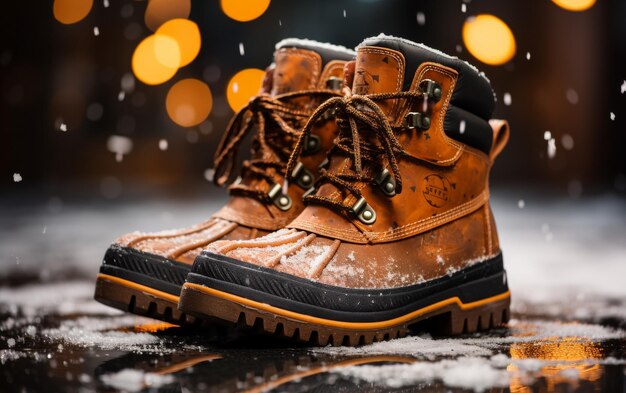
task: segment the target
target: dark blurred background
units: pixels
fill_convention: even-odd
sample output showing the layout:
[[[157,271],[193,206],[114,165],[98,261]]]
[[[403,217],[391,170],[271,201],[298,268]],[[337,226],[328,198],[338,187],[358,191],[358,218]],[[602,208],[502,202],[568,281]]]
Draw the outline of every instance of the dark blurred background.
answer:
[[[87,197],[100,201],[124,198],[201,197],[224,194],[205,179],[206,170],[212,166],[212,153],[233,111],[226,101],[227,84],[233,75],[244,68],[264,68],[271,62],[274,44],[285,37],[309,38],[353,47],[366,37],[383,33],[409,38],[469,61],[489,76],[499,100],[494,117],[509,119],[512,131],[510,143],[493,170],[492,188],[530,188],[566,198],[605,193],[626,195],[625,131],[626,77],[626,2],[618,0],[599,0],[587,10],[573,13],[550,0],[508,1],[495,0],[449,1],[381,0],[313,1],[272,0],[267,10],[257,19],[240,23],[224,14],[219,1],[192,1],[188,18],[198,24],[202,37],[200,54],[165,83],[149,86],[134,78],[130,60],[137,45],[153,32],[146,26],[148,1],[114,0],[95,0],[85,18],[67,25],[54,18],[52,1],[34,3],[22,1],[5,2],[0,17],[0,126],[4,148],[0,157],[2,197],[57,198]],[[484,64],[468,52],[461,30],[467,18],[480,14],[493,14],[509,25],[516,42],[516,53],[510,61],[498,66]],[[167,114],[165,103],[168,91],[175,83],[189,77],[206,82],[212,94],[212,109],[207,119],[192,127],[178,126]],[[555,139],[556,155],[548,158],[546,131]],[[186,7],[191,1],[172,0],[169,8]]]

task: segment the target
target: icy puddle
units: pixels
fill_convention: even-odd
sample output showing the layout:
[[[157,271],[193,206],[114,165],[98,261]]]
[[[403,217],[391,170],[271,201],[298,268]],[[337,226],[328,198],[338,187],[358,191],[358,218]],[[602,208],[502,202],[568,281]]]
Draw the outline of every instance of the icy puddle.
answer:
[[[337,390],[344,391],[513,392],[625,392],[624,379],[626,332],[618,328],[624,321],[610,326],[591,323],[561,322],[556,318],[532,319],[518,313],[508,327],[483,334],[468,335],[457,338],[433,338],[424,334],[358,348],[333,347],[317,348],[296,347],[270,338],[243,338],[216,332],[199,334],[148,319],[125,314],[91,301],[93,284],[85,280],[60,284],[38,284],[0,289],[0,385],[3,391],[129,391],[171,392],[222,391],[294,391]]]

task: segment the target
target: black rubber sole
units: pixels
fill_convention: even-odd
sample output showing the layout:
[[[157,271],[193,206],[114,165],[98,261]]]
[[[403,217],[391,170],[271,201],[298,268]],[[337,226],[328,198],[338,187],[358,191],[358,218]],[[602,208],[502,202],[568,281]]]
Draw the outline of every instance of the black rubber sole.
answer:
[[[205,254],[196,260],[181,293],[178,310],[218,324],[269,334],[315,345],[360,345],[404,336],[411,330],[428,331],[436,335],[455,335],[498,327],[509,321],[510,296],[500,255],[445,277],[409,287],[381,290],[350,289],[328,286],[253,265],[210,254]],[[223,279],[200,274],[201,266]],[[362,297],[370,295],[367,307],[358,303]],[[319,304],[333,305],[324,307]]]
[[[410,312],[447,299],[457,297],[462,303],[467,304],[508,292],[508,287],[501,254],[452,274],[420,284],[395,289],[349,289],[322,284],[216,254],[204,253],[197,257],[191,271],[187,277],[187,282],[204,286],[286,310],[321,318],[350,322],[372,322],[396,318]]]
[[[131,248],[112,245],[106,252],[96,283],[95,299],[104,304],[125,311],[179,325],[197,324],[196,319],[179,312],[177,308],[179,295],[186,276],[190,270],[190,266],[185,264]]]

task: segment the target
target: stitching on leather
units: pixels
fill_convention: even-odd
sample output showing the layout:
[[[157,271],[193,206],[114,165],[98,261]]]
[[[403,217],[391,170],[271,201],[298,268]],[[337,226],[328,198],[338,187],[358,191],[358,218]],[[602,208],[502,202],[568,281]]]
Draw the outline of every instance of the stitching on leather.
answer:
[[[335,237],[339,237],[336,235],[340,235],[342,239],[356,243],[367,244],[367,239],[362,233],[349,230],[345,230],[339,229],[332,227],[312,223],[309,221],[305,221],[303,222],[294,222],[286,227],[291,228],[304,230],[326,236]]]
[[[487,231],[487,252],[492,254],[493,250],[491,229],[491,221],[490,217],[488,204],[486,203],[484,206],[484,213],[483,215],[485,220],[485,224]]]
[[[231,208],[226,206],[213,215],[216,217],[221,218],[236,222],[245,226],[258,227],[262,229],[275,230],[283,227],[296,217],[296,215],[290,215],[284,218],[267,219],[262,217],[248,214],[242,211],[236,211]]]
[[[454,148],[458,149],[454,157],[447,160],[438,160],[437,163],[447,163],[456,161],[462,152],[462,145],[447,137],[443,128],[444,121],[446,112],[447,112],[456,84],[456,75],[449,71],[435,66],[427,65],[419,75],[418,80],[422,79],[426,72],[431,71],[442,74],[450,78],[451,84],[441,108],[439,115],[439,125],[438,130],[446,144]]]
[[[332,74],[335,69],[339,69],[341,74],[343,74],[343,68],[347,62],[339,60],[331,60],[325,67],[321,74],[317,84],[319,88],[326,88],[325,84],[328,79]]]
[[[436,216],[427,218],[413,222],[404,226],[381,232],[371,232],[363,234],[372,241],[376,240],[381,241],[397,240],[410,235],[414,235],[422,231],[426,228],[430,228],[434,225],[452,221],[468,214],[480,208],[488,199],[488,193],[485,189],[478,197]]]

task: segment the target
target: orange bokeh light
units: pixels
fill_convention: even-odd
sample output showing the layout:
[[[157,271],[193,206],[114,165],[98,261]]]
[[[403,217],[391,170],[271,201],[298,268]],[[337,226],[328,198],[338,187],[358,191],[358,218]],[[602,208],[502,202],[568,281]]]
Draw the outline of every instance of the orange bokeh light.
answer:
[[[234,20],[241,22],[247,22],[258,18],[266,11],[270,4],[270,0],[221,0],[220,3],[222,11],[229,17]]]
[[[245,69],[240,71],[231,78],[228,84],[226,93],[229,106],[236,112],[243,108],[248,103],[250,99],[259,94],[260,89],[265,75],[265,71],[258,69]]]
[[[191,10],[191,0],[149,0],[145,13],[144,18],[147,27],[153,31],[155,31],[164,23],[169,20],[176,18],[188,18]]]
[[[196,79],[185,79],[178,82],[171,87],[167,95],[166,102],[166,107],[169,117],[177,124],[184,127],[189,127],[197,125],[201,123],[207,118],[211,111],[212,107],[212,95],[208,85],[203,82]]]
[[[492,15],[485,14],[471,17],[466,20],[463,26],[462,33],[464,43],[469,52],[476,58],[482,62],[491,65],[500,65],[505,63],[512,59],[516,51],[516,44],[514,35],[508,25],[500,19]]]
[[[137,78],[144,83],[151,85],[163,83],[173,77],[177,71],[180,64],[181,58],[180,50],[177,41],[165,35],[152,35],[141,41],[133,53],[132,62],[132,68],[133,72]]]
[[[177,18],[166,22],[158,28],[155,34],[168,36],[173,39],[176,40],[180,49],[180,62],[179,67],[185,66],[193,61],[199,53],[201,44],[201,38],[199,29],[195,22],[185,19]]]
[[[556,4],[562,8],[571,11],[583,11],[588,9],[592,7],[596,2],[596,0],[551,0]]]
[[[93,5],[93,0],[55,0],[53,4],[53,14],[56,20],[64,24],[71,24],[79,22],[87,16]]]

